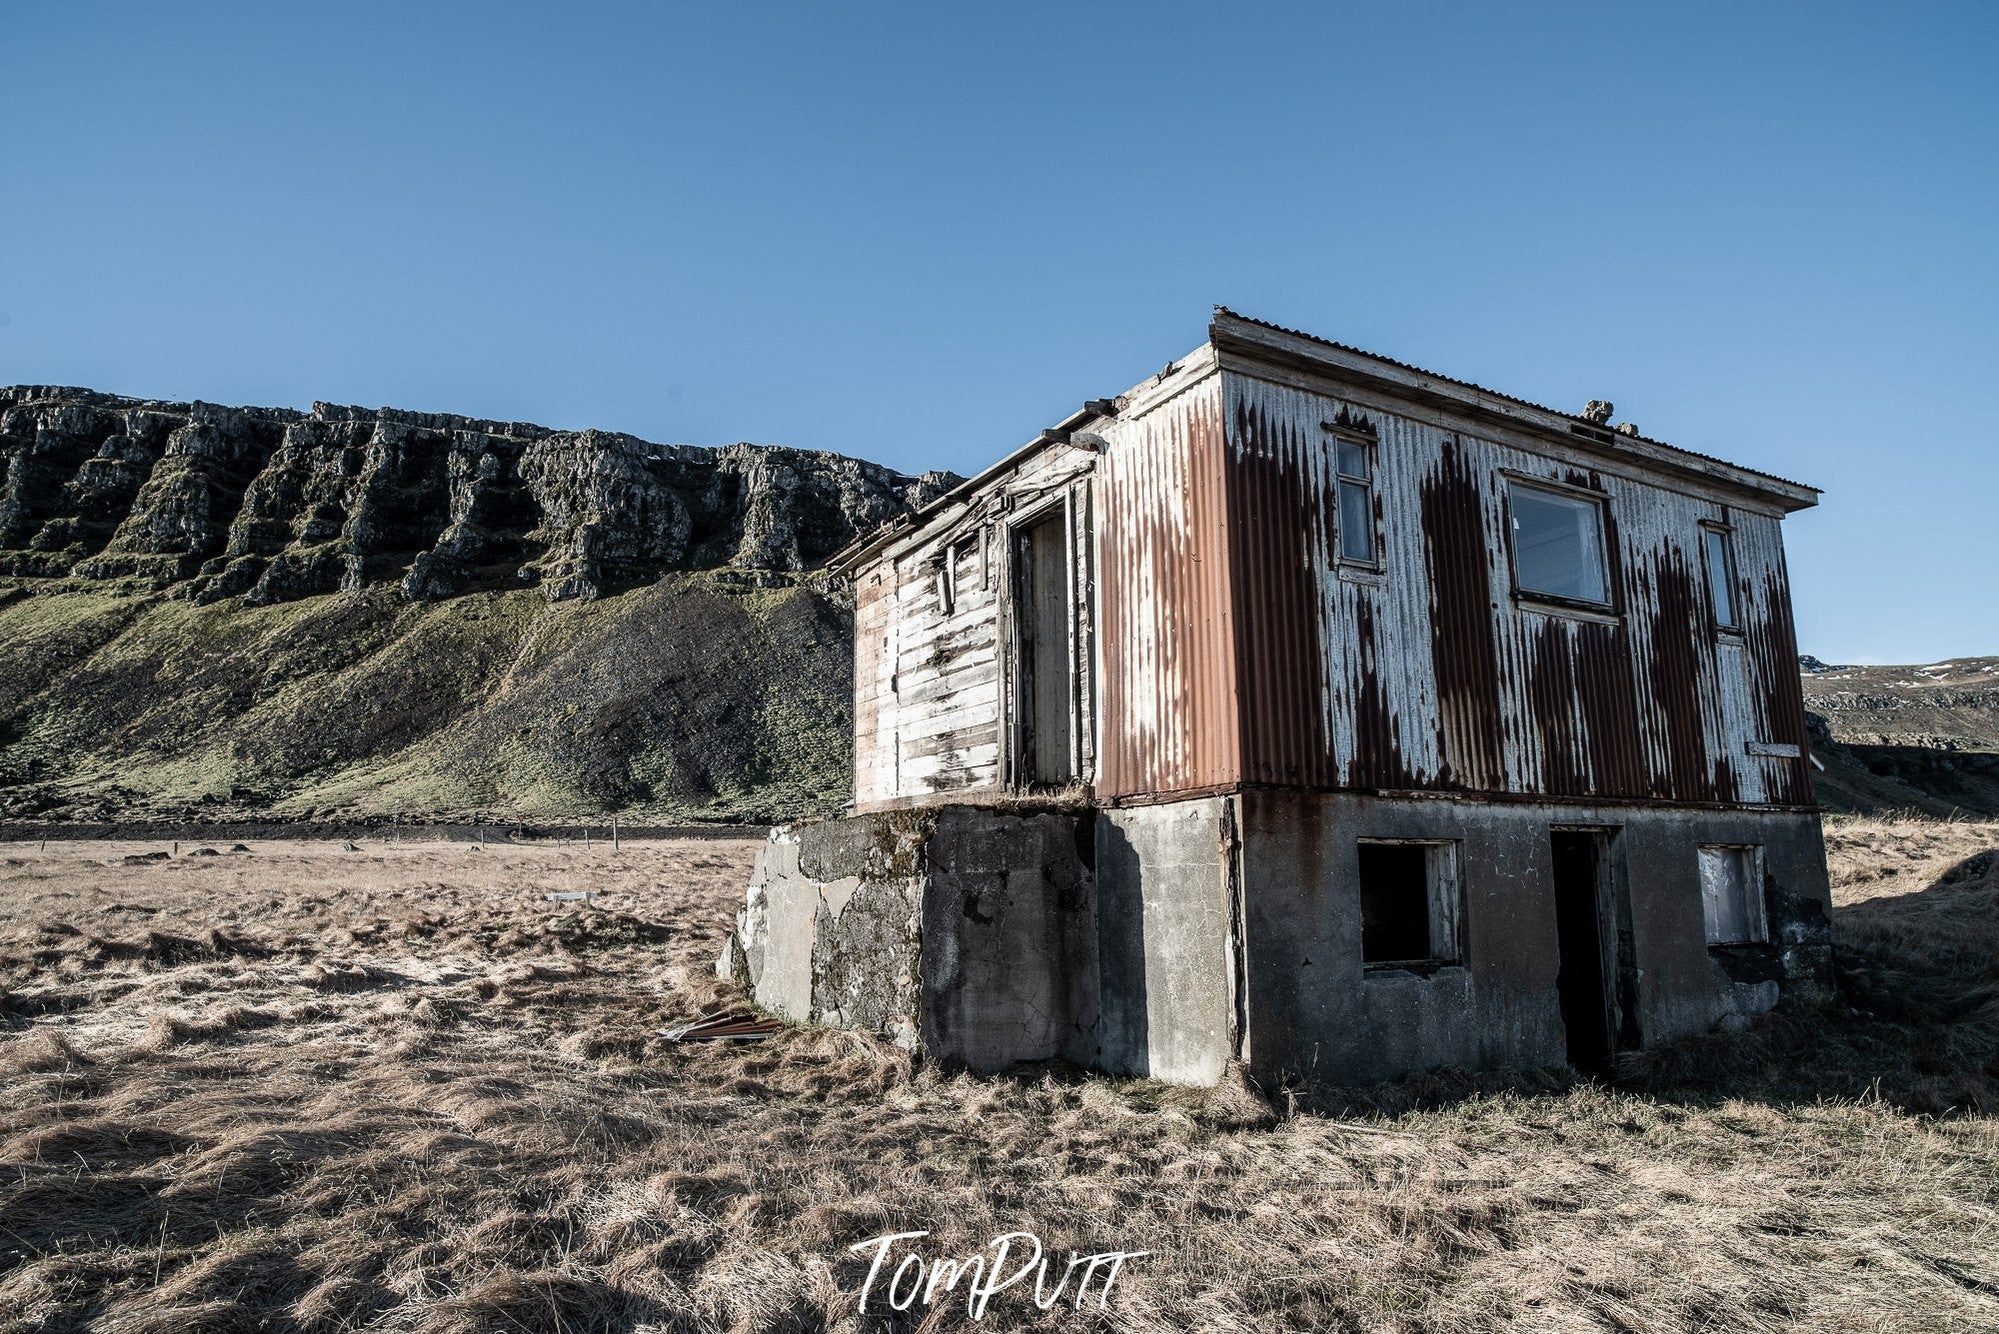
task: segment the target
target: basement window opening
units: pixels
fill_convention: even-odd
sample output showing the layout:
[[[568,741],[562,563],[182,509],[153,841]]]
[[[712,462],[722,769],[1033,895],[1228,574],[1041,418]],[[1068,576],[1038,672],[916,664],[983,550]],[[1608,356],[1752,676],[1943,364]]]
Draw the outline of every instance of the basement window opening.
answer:
[[[1341,438],[1334,441],[1338,512],[1338,554],[1342,561],[1373,565],[1377,560],[1373,513],[1371,445],[1363,442]]]
[[[1740,627],[1736,609],[1736,579],[1731,530],[1717,524],[1703,527],[1703,543],[1708,584],[1715,625],[1718,630],[1739,631]]]
[[[1605,548],[1602,503],[1597,499],[1513,481],[1508,486],[1511,544],[1515,590],[1520,594],[1607,608],[1610,604]]]
[[[1764,943],[1769,939],[1763,904],[1762,847],[1755,845],[1703,845],[1698,848],[1699,876],[1703,898],[1707,943],[1711,946]]]
[[[1386,967],[1457,962],[1460,956],[1458,927],[1459,883],[1455,842],[1360,841],[1357,852],[1362,924],[1362,956],[1364,965]]]

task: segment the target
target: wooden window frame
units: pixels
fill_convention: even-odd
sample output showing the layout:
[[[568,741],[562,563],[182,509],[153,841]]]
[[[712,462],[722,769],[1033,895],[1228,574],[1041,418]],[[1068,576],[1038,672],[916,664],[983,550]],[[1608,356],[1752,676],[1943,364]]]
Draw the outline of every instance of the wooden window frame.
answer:
[[[1504,493],[1503,522],[1510,590],[1515,602],[1527,607],[1589,613],[1614,619],[1622,616],[1621,590],[1617,585],[1610,556],[1611,526],[1609,520],[1609,497],[1602,492],[1524,473],[1500,470]],[[1601,601],[1527,589],[1521,585],[1515,543],[1514,489],[1523,487],[1566,499],[1584,501],[1596,507],[1597,554],[1606,597]]]
[[[1425,972],[1465,966],[1465,888],[1461,840],[1442,838],[1402,838],[1386,836],[1368,836],[1355,839],[1357,870],[1360,848],[1368,846],[1423,847],[1426,902],[1426,921],[1431,942],[1431,954],[1418,958],[1391,960],[1369,960],[1362,954],[1363,972]],[[1448,936],[1448,953],[1438,953],[1439,939]],[[1356,908],[1360,891],[1358,875],[1355,882]]]
[[[1718,950],[1767,948],[1771,943],[1770,925],[1764,891],[1765,848],[1760,844],[1738,843],[1698,843],[1696,847],[1696,879],[1701,888],[1704,937],[1709,949]],[[1710,911],[1702,865],[1704,854],[1721,851],[1742,855],[1745,862],[1743,888],[1747,897],[1744,906],[1752,934],[1747,939],[1713,939],[1714,921]]]
[[[1700,525],[1702,562],[1709,623],[1716,637],[1739,639],[1744,635],[1739,567],[1734,550],[1734,527],[1725,521],[1701,520]],[[1725,623],[1720,617],[1715,602],[1710,535],[1720,536],[1725,568],[1724,575],[1729,595],[1731,619]]]
[[[1376,517],[1376,502],[1379,471],[1379,443],[1376,438],[1359,431],[1325,426],[1332,443],[1332,471],[1334,483],[1333,546],[1336,567],[1357,571],[1380,573],[1385,569],[1382,535]],[[1346,523],[1341,498],[1343,487],[1358,486],[1366,498],[1367,530],[1371,556],[1366,558],[1350,556],[1345,552]],[[1345,444],[1365,451],[1367,475],[1360,478],[1341,469],[1341,448]]]

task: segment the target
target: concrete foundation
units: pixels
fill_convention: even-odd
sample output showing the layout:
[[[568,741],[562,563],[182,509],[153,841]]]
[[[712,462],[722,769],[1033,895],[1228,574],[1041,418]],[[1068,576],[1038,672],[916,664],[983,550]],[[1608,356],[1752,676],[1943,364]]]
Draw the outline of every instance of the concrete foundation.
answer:
[[[1098,889],[1097,949],[1102,990],[1095,1065],[1110,1072],[1191,1084],[1213,1084],[1235,1053],[1235,1035],[1240,1026],[1235,944],[1237,923],[1234,807],[1230,798],[1213,798],[1157,806],[1104,810],[1096,818]]]
[[[1260,1077],[1366,1084],[1436,1067],[1550,1067],[1571,1058],[1551,833],[1586,838],[1594,849],[1592,945],[1581,952],[1569,936],[1570,969],[1600,967],[1605,1052],[1662,1045],[1790,999],[1823,997],[1830,971],[1829,889],[1817,816],[1798,812],[1465,801],[1252,790],[1234,795],[1123,809],[1022,812],[963,806],[865,816],[777,831],[763,853],[723,967],[751,987],[760,1005],[792,1018],[874,1031],[943,1063],[984,1071],[1056,1056],[1108,1072],[1205,1085],[1240,1058]],[[1368,840],[1427,841],[1452,848],[1456,925],[1453,957],[1423,963],[1365,964],[1357,850]],[[1759,847],[1768,943],[1708,946],[1698,863],[1703,843]]]
[[[760,858],[722,970],[738,974],[762,1007],[789,1018],[874,1032],[942,1063],[988,1073],[1022,1061],[1062,1058],[1093,1064],[1097,1021],[1096,908],[1088,816],[1044,812],[1020,814],[958,807],[864,816],[774,831]]]
[[[1440,1066],[1471,1068],[1560,1066],[1568,1045],[1558,988],[1560,961],[1550,833],[1566,829],[1600,836],[1603,965],[1614,1046],[1625,1050],[1657,1046],[1706,1031],[1726,1016],[1766,1012],[1786,993],[1803,1001],[1825,996],[1830,974],[1829,886],[1818,817],[1808,813],[1531,803],[1486,803],[1274,792],[1247,792],[1241,799],[1249,1062],[1261,1072],[1364,1084]],[[1455,846],[1461,885],[1460,958],[1437,967],[1369,967],[1362,960],[1357,848],[1362,839],[1445,841]],[[1696,857],[1701,843],[1761,846],[1769,943],[1708,947]]]

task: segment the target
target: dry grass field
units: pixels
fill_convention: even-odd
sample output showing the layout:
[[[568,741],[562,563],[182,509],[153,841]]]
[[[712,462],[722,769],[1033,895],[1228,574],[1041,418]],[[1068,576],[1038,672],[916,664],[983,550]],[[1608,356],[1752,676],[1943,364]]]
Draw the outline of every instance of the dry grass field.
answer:
[[[275,843],[128,865],[164,845],[5,844],[0,861],[0,1331],[783,1329],[957,1328],[963,1303],[883,1319],[855,1314],[864,1263],[845,1248],[882,1232],[930,1229],[929,1254],[966,1255],[1011,1228],[1035,1230],[1054,1252],[1138,1249],[1108,1305],[1040,1311],[1016,1288],[994,1298],[985,1326],[1133,1329],[1991,1329],[1999,1326],[1999,825],[1855,821],[1832,824],[1846,1004],[1833,1014],[1770,1017],[1736,1040],[1707,1039],[1629,1066],[1612,1087],[1532,1072],[1508,1079],[1438,1076],[1383,1089],[1195,1092],[1039,1070],[999,1079],[948,1078],[854,1035],[791,1030],[763,1043],[671,1045],[656,1030],[728,999],[710,971],[756,845],[698,840],[599,847]],[[587,907],[543,895],[599,889]]]

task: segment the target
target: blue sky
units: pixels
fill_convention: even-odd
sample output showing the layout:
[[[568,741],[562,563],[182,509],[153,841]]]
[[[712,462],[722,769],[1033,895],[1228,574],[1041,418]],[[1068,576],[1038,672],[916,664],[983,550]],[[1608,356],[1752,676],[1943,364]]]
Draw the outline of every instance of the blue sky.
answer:
[[[1824,505],[1786,524],[1802,648],[1834,661],[1917,661],[1999,650],[1999,5],[1644,5],[1592,4],[1059,5],[10,5],[0,32],[0,137],[10,190],[0,214],[0,382],[71,383],[148,396],[304,406],[317,399],[616,429],[671,442],[763,441],[843,451],[904,468],[976,469],[1089,398],[1118,391],[1196,344],[1215,302],[1559,407],[1607,397],[1650,435],[1824,487]]]

